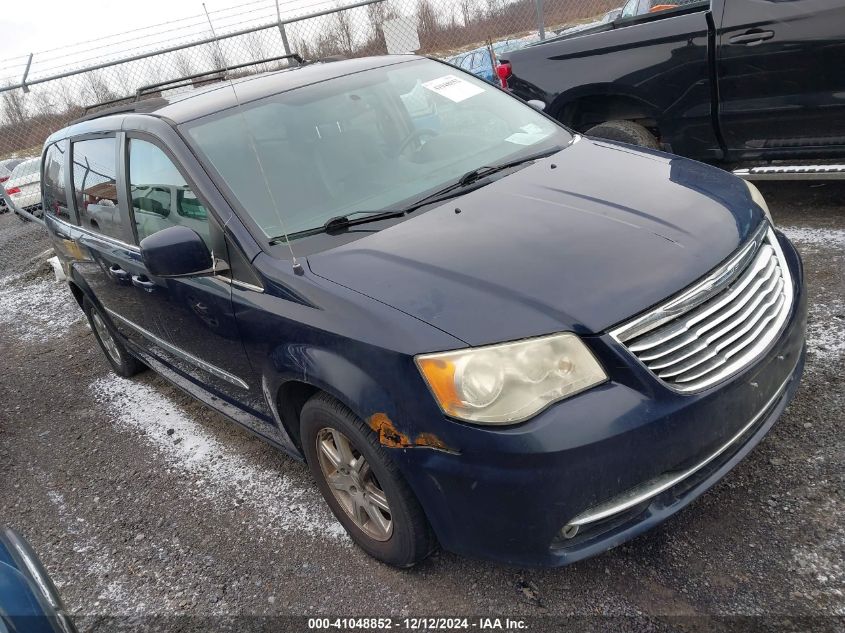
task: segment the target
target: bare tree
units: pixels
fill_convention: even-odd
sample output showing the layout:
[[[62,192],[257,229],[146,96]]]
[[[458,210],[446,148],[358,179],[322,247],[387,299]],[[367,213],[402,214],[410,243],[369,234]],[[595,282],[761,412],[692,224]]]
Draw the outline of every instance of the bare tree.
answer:
[[[116,99],[115,93],[109,88],[108,84],[103,78],[101,74],[95,69],[84,74],[87,80],[88,86],[93,96],[92,103],[100,103]]]
[[[130,79],[129,74],[125,66],[123,64],[114,66],[109,69],[110,76],[114,81],[108,82],[108,85],[113,86],[112,91],[113,92],[120,96],[127,96],[133,92]]]
[[[501,14],[503,7],[501,0],[487,0],[487,19],[493,19],[497,18]]]
[[[226,69],[228,65],[220,47],[217,42],[210,42],[206,47],[208,60],[213,70],[214,69],[221,70]]]
[[[348,55],[352,55],[355,48],[355,42],[354,27],[350,15],[348,11],[338,11],[333,14],[333,25],[331,29],[337,39],[340,48],[342,52]]]
[[[79,100],[70,84],[65,80],[59,80],[56,84],[56,89],[58,106],[66,113],[74,113],[80,109]]]
[[[262,37],[256,32],[251,32],[244,36],[245,45],[250,59],[255,61],[267,58],[268,54]],[[269,69],[268,64],[256,64],[257,69],[261,72],[267,72]]]
[[[460,0],[459,4],[461,15],[463,20],[464,26],[468,26],[472,22],[473,12],[473,0]]]
[[[366,6],[368,20],[373,30],[374,36],[382,42],[384,38],[383,29],[383,23],[399,16],[388,2],[379,2],[372,4]]]
[[[174,57],[174,66],[179,77],[184,77],[192,75],[196,73],[192,59],[183,51],[178,51]]]
[[[312,47],[309,42],[304,39],[293,39],[292,42],[293,50],[298,52],[304,59],[314,59],[314,52]]]
[[[418,21],[418,29],[421,36],[429,39],[436,34],[439,29],[439,25],[436,11],[429,0],[420,0],[417,11]]]
[[[58,108],[55,97],[49,89],[43,87],[39,87],[31,91],[32,108],[34,116],[41,117],[48,117],[57,113]]]
[[[21,125],[28,119],[24,97],[24,92],[17,88],[0,93],[0,101],[2,103],[5,121],[12,125]]]

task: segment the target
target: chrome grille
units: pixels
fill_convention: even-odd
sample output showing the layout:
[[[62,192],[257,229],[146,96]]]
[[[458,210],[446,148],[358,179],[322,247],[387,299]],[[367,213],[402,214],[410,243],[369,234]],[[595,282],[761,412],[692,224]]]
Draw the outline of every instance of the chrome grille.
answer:
[[[672,299],[636,319],[613,330],[610,334],[619,341],[662,381],[678,391],[691,392],[707,388],[744,368],[760,356],[779,333],[789,313],[793,298],[791,277],[780,246],[768,222],[764,222],[749,241],[730,258],[702,280]]]

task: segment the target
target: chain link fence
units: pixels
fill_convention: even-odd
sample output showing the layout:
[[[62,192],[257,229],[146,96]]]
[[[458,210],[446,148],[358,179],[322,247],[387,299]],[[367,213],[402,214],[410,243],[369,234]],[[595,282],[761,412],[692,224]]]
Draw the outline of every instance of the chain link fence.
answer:
[[[47,246],[38,235],[41,214],[38,158],[45,139],[53,132],[94,109],[153,96],[163,96],[227,78],[277,70],[300,62],[287,56],[295,54],[306,60],[414,52],[440,58],[493,81],[496,54],[603,19],[606,13],[621,6],[623,0],[311,0],[254,0],[221,10],[95,39],[0,61],[0,182],[5,189],[0,192],[0,275],[27,263],[34,253]],[[155,84],[186,78],[167,87]]]

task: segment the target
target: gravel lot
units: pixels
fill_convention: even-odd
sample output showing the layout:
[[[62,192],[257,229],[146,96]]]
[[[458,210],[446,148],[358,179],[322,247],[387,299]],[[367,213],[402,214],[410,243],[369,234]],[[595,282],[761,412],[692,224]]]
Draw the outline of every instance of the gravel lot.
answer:
[[[845,608],[845,482],[843,475],[845,399],[845,185],[793,183],[762,186],[776,220],[803,253],[810,296],[809,353],[804,382],[795,401],[762,444],[722,482],[693,505],[652,532],[594,559],[556,570],[520,570],[439,553],[412,571],[398,571],[377,563],[354,547],[325,507],[305,467],[281,455],[148,372],[130,381],[111,375],[87,325],[66,288],[50,275],[22,275],[18,262],[46,248],[42,230],[8,215],[0,216],[0,521],[17,529],[31,540],[83,630],[111,630],[104,616],[269,614],[392,615],[635,615],[628,627],[654,629],[652,618],[671,616],[841,616],[817,621],[814,627],[842,627]],[[671,620],[673,627],[696,630],[693,619]]]

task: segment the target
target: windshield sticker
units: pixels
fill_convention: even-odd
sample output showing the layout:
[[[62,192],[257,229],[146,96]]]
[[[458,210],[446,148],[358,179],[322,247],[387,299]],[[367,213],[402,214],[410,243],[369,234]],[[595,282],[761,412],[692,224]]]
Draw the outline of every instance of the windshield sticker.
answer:
[[[423,87],[454,102],[460,102],[479,94],[485,92],[485,89],[451,74],[423,83]]]
[[[543,140],[550,135],[547,131],[532,122],[521,127],[519,132],[513,134],[504,139],[504,141],[519,145],[533,145]]]

